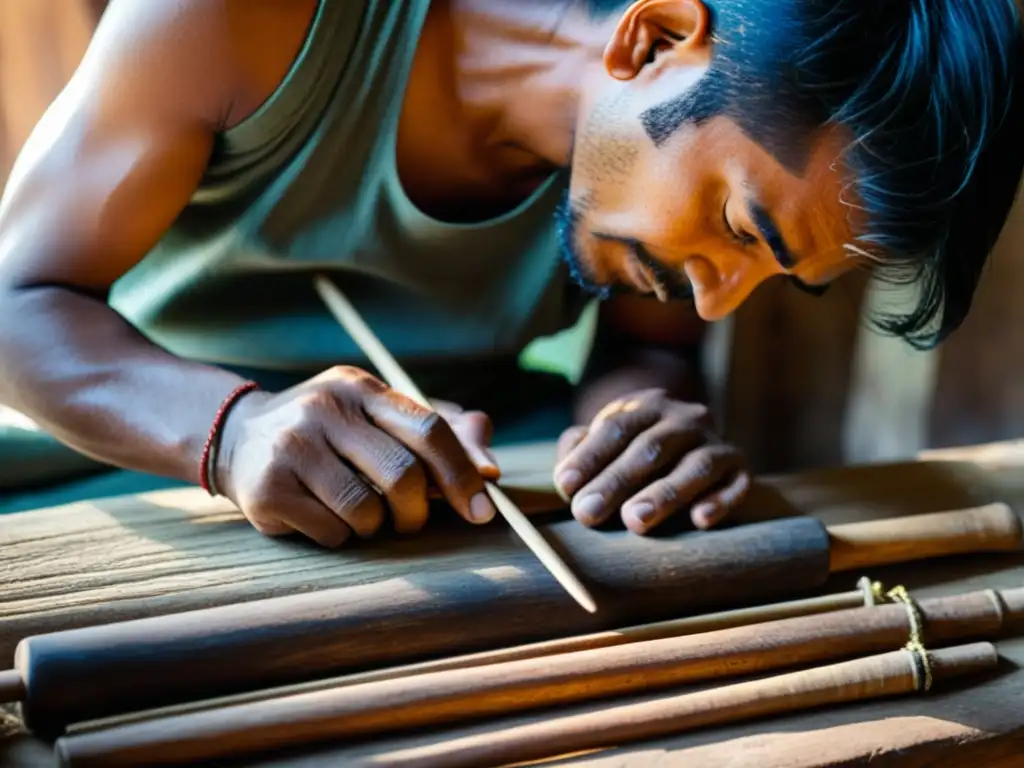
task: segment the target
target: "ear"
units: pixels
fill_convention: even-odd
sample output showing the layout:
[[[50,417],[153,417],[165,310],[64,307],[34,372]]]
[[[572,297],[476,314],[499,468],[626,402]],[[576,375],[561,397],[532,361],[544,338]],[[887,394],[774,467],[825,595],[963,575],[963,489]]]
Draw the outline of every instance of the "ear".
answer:
[[[691,56],[696,53],[705,57],[709,56],[710,28],[710,11],[702,0],[635,0],[620,19],[605,50],[604,63],[609,75],[621,80],[632,79],[659,54],[670,51]]]

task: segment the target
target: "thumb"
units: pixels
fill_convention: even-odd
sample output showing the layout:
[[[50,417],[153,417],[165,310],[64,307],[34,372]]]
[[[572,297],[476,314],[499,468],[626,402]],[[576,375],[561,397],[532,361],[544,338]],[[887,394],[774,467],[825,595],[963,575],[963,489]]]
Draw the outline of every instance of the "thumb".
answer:
[[[493,430],[490,419],[483,413],[478,411],[462,412],[450,421],[452,427],[466,451],[469,458],[485,480],[496,481],[501,475],[497,460],[492,451],[490,446]]]

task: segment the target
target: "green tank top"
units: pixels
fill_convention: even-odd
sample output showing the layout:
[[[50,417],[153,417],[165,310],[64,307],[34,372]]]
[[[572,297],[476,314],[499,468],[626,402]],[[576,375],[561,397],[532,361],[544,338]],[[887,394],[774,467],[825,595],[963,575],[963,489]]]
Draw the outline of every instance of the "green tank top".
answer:
[[[556,174],[514,211],[481,224],[444,224],[423,214],[405,196],[396,171],[396,136],[405,87],[430,0],[322,0],[300,55],[274,95],[251,117],[219,136],[205,176],[189,204],[155,249],[115,285],[110,304],[150,339],[179,356],[222,365],[270,370],[315,371],[337,364],[361,364],[366,360],[326,310],[311,284],[320,271],[331,275],[387,346],[409,369],[514,356],[533,340],[575,324],[587,300],[570,284],[559,257],[552,215],[566,181]]]

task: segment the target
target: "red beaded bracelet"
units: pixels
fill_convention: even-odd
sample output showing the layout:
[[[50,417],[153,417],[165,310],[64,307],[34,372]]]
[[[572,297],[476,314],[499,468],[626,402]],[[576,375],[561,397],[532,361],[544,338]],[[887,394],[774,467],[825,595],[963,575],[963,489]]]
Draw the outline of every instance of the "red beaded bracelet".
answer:
[[[214,451],[217,445],[224,422],[232,407],[246,394],[259,388],[255,382],[250,381],[236,387],[223,401],[216,414],[205,444],[199,467],[200,485],[211,496],[218,496],[213,477],[214,473],[211,460],[214,456]]]

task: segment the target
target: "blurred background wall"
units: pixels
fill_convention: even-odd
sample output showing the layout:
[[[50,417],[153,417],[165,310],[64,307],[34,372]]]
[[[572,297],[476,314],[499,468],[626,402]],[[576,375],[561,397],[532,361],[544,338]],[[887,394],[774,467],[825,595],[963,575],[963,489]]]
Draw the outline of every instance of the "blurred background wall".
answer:
[[[707,359],[716,409],[727,435],[744,449],[757,471],[777,471],[911,456],[923,449],[1024,437],[1024,206],[1019,201],[982,283],[973,313],[963,329],[938,352],[918,353],[871,330],[866,318],[893,298],[859,274],[847,277],[822,298],[809,297],[784,284],[764,286],[732,319],[713,326]],[[32,127],[75,70],[105,4],[102,0],[0,0],[0,185]],[[558,365],[571,376],[588,348],[590,314],[572,331],[533,345],[525,357],[534,365]]]

